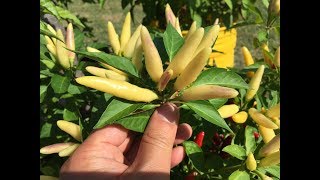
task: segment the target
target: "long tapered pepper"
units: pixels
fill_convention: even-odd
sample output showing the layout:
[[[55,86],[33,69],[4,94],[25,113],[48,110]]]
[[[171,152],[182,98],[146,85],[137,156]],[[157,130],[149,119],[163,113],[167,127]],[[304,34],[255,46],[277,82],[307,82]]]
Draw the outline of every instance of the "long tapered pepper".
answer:
[[[165,71],[161,77],[158,83],[157,88],[158,86],[158,91],[160,91],[160,92],[164,90],[170,80],[171,76],[172,76],[173,72],[172,70],[167,70],[169,71]]]
[[[51,25],[47,24],[47,29],[52,33],[55,35],[57,35],[57,32],[56,31]],[[52,38],[53,43],[56,45],[57,38],[56,40],[56,38]]]
[[[192,83],[194,81],[195,81],[198,76],[201,72],[205,66],[212,50],[210,50],[212,49],[208,47],[206,48],[205,48],[196,55],[193,59],[186,67],[178,77],[175,82],[174,85],[174,89],[176,90],[180,90]]]
[[[133,101],[142,102],[150,102],[159,98],[157,94],[152,91],[148,89],[142,88],[139,87],[124,81],[115,80],[104,78],[93,76],[85,76],[77,78],[76,77],[76,82],[85,86],[104,92],[114,95],[114,96]]]
[[[92,66],[87,66],[86,69],[89,73],[96,76],[101,77],[117,80],[126,81],[128,81],[128,77],[117,73],[111,70],[109,70],[105,69]]]
[[[259,154],[259,156],[264,157],[277,151],[280,149],[280,134],[279,134],[274,137],[260,149]]]
[[[192,21],[194,22],[192,23],[186,36],[185,37],[185,41],[187,41],[188,37],[189,39],[191,35],[197,30],[197,26],[196,21]]]
[[[218,109],[218,111],[221,117],[223,118],[227,118],[232,116],[238,112],[239,110],[239,106],[238,106],[235,104],[230,104],[228,105],[224,105]]]
[[[176,17],[173,12],[169,4],[167,2],[165,10],[165,15],[167,24],[170,23],[171,23],[173,27],[175,25]]]
[[[67,27],[66,36],[66,47],[71,50],[75,50],[75,43],[74,34],[73,27],[72,23],[69,23]],[[68,57],[71,65],[72,64],[73,64],[75,57],[75,53],[71,51],[68,51]]]
[[[119,70],[105,63],[101,63],[102,66],[107,68],[119,74],[126,76],[129,76],[124,72]],[[99,50],[91,47],[87,47],[87,51],[90,52],[102,52]]]
[[[108,21],[107,27],[108,37],[112,48],[114,53],[117,55],[119,54],[120,48],[120,44],[119,35],[117,34],[113,25],[112,22]]]
[[[254,121],[259,125],[263,126],[270,129],[278,129],[278,126],[269,118],[265,116],[260,112],[256,109],[254,108],[250,108],[248,112],[251,117],[253,120]]]
[[[266,111],[265,115],[271,118],[274,117],[280,117],[280,103],[279,103],[275,105],[270,108]]]
[[[218,24],[218,20],[217,18],[214,24],[210,29],[203,37],[199,45],[193,55],[194,57],[197,54],[204,48],[210,47],[210,49],[216,40],[218,36],[220,28],[220,25]]]
[[[183,91],[183,93],[180,98],[180,99],[184,101],[199,100],[204,100],[216,98],[232,98],[236,97],[239,93],[234,89],[226,87],[224,87],[216,85],[199,85],[201,86],[197,86],[191,87]]]
[[[252,56],[250,52],[247,47],[243,46],[241,49],[244,59],[245,65],[248,66],[254,64],[254,61]],[[254,73],[253,71],[249,71],[248,73],[247,71],[247,76],[251,78],[252,76],[253,78]]]
[[[80,144],[75,144],[59,152],[58,154],[60,157],[64,157],[69,156],[78,148]]]
[[[55,56],[57,56],[56,47],[54,45],[48,44],[46,46],[50,53],[51,53]]]
[[[276,152],[275,152],[271,154],[270,154],[262,159],[261,159],[259,163],[259,167],[266,167],[279,164],[280,162],[280,150]]]
[[[56,52],[58,61],[61,66],[66,69],[70,68],[72,65],[70,61],[69,62],[68,53],[68,49],[67,51],[66,46],[65,42],[64,42],[57,40],[56,45]],[[61,38],[60,39],[64,40],[64,37],[61,30],[59,28],[57,31],[57,37]]]
[[[262,78],[264,72],[265,66],[263,65],[261,65],[257,70],[252,78],[249,83],[249,88],[246,94],[245,99],[247,102],[251,100],[254,97],[258,90],[259,89]]]
[[[206,132],[202,131],[197,134],[195,139],[194,140],[195,143],[201,148],[203,144],[203,140],[205,135],[205,133]]]
[[[191,36],[183,45],[179,50],[170,63],[166,70],[172,69],[173,71],[173,76],[170,78],[172,79],[176,78],[185,68],[189,63],[192,59],[192,56],[197,48],[202,38],[204,33],[204,29],[202,28],[200,28],[196,30]]]
[[[270,58],[267,53],[268,52],[270,51],[268,45],[265,43],[264,42],[261,46],[262,53],[264,58],[265,63],[267,63],[271,68],[273,64],[271,59]]]
[[[58,153],[63,150],[75,144],[76,143],[69,142],[65,142],[67,143],[58,143],[46,146],[41,148],[40,151],[41,154],[49,154]]]
[[[126,46],[123,50],[123,55],[128,58],[130,59],[132,58],[135,47],[135,45],[137,41],[140,36],[141,32],[141,29],[142,25],[139,25],[131,37],[126,45]]]
[[[132,58],[132,62],[139,72],[142,70],[143,65],[142,61],[143,51],[141,40],[141,38],[138,38],[136,43],[135,46]]]
[[[82,140],[82,136],[80,128],[80,126],[74,123],[67,121],[63,120],[59,120],[58,122],[57,120],[57,126],[62,130],[70,135],[75,139],[78,141],[81,141]]]
[[[145,58],[145,63],[147,71],[151,78],[154,82],[159,82],[160,79],[163,73],[163,68],[161,59],[158,51],[152,40],[150,35],[149,32],[145,26],[144,25],[141,29],[141,40]]]
[[[175,26],[174,26],[177,31],[180,35],[181,37],[182,35],[182,34],[180,26],[179,18],[177,17],[175,22]]]
[[[257,166],[257,163],[252,152],[250,152],[247,157],[246,162],[246,166],[248,170],[252,171],[256,170]]]
[[[273,129],[266,128],[262,126],[258,125],[260,126],[258,128],[261,135],[263,139],[264,143],[268,143],[269,141],[275,137],[275,133]]]
[[[120,50],[122,53],[131,36],[131,16],[130,12],[128,12],[125,18],[122,28],[120,39]]]

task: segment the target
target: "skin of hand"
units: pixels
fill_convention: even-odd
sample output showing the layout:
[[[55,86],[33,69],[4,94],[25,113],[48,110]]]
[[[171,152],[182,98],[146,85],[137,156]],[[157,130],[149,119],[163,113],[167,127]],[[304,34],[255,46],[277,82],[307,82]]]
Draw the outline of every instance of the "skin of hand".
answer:
[[[60,171],[60,179],[63,180],[75,179],[80,180],[88,179],[92,180],[113,179],[140,179],[144,178],[151,179],[170,179],[170,169],[180,163],[186,155],[182,146],[174,146],[190,138],[192,134],[192,129],[189,125],[185,123],[178,125],[179,117],[179,108],[175,105],[171,103],[165,103],[154,111],[145,130],[144,134],[140,136],[136,133],[126,129],[119,125],[111,125],[100,129],[93,132],[76,150],[63,165]]]

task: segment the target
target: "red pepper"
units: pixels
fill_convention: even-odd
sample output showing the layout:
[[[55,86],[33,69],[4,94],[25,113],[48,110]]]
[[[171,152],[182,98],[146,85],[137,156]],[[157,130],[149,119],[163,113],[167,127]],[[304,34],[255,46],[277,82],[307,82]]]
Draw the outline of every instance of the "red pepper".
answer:
[[[194,141],[199,147],[202,147],[203,143],[203,141],[205,133],[204,131],[200,131],[202,132],[198,133]]]
[[[254,135],[255,139],[258,139],[260,135],[259,134],[258,132],[254,132]]]

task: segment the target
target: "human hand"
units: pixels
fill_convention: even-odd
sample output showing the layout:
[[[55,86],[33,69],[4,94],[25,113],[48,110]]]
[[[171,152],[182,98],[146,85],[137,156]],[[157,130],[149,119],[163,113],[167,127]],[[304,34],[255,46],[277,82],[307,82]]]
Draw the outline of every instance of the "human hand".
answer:
[[[148,124],[142,137],[133,132],[126,129],[119,125],[111,125],[93,132],[76,150],[68,160],[63,165],[60,172],[60,179],[88,179],[92,180],[103,179],[139,179],[143,178],[154,179],[170,179],[170,169],[180,163],[186,155],[182,146],[172,147],[181,143],[192,135],[192,130],[189,124],[182,124],[178,125],[179,117],[179,110],[173,103],[166,103],[155,110]]]

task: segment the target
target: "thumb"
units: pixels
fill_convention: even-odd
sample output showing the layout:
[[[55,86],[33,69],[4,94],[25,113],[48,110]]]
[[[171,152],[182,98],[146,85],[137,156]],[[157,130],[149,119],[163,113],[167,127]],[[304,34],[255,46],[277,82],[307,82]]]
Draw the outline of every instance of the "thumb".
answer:
[[[165,104],[156,109],[151,118],[142,138],[136,158],[130,168],[134,169],[134,171],[145,172],[151,172],[164,173],[169,174],[170,170],[171,162],[171,156],[178,125],[179,117],[179,110],[175,104],[169,103],[165,103]]]

